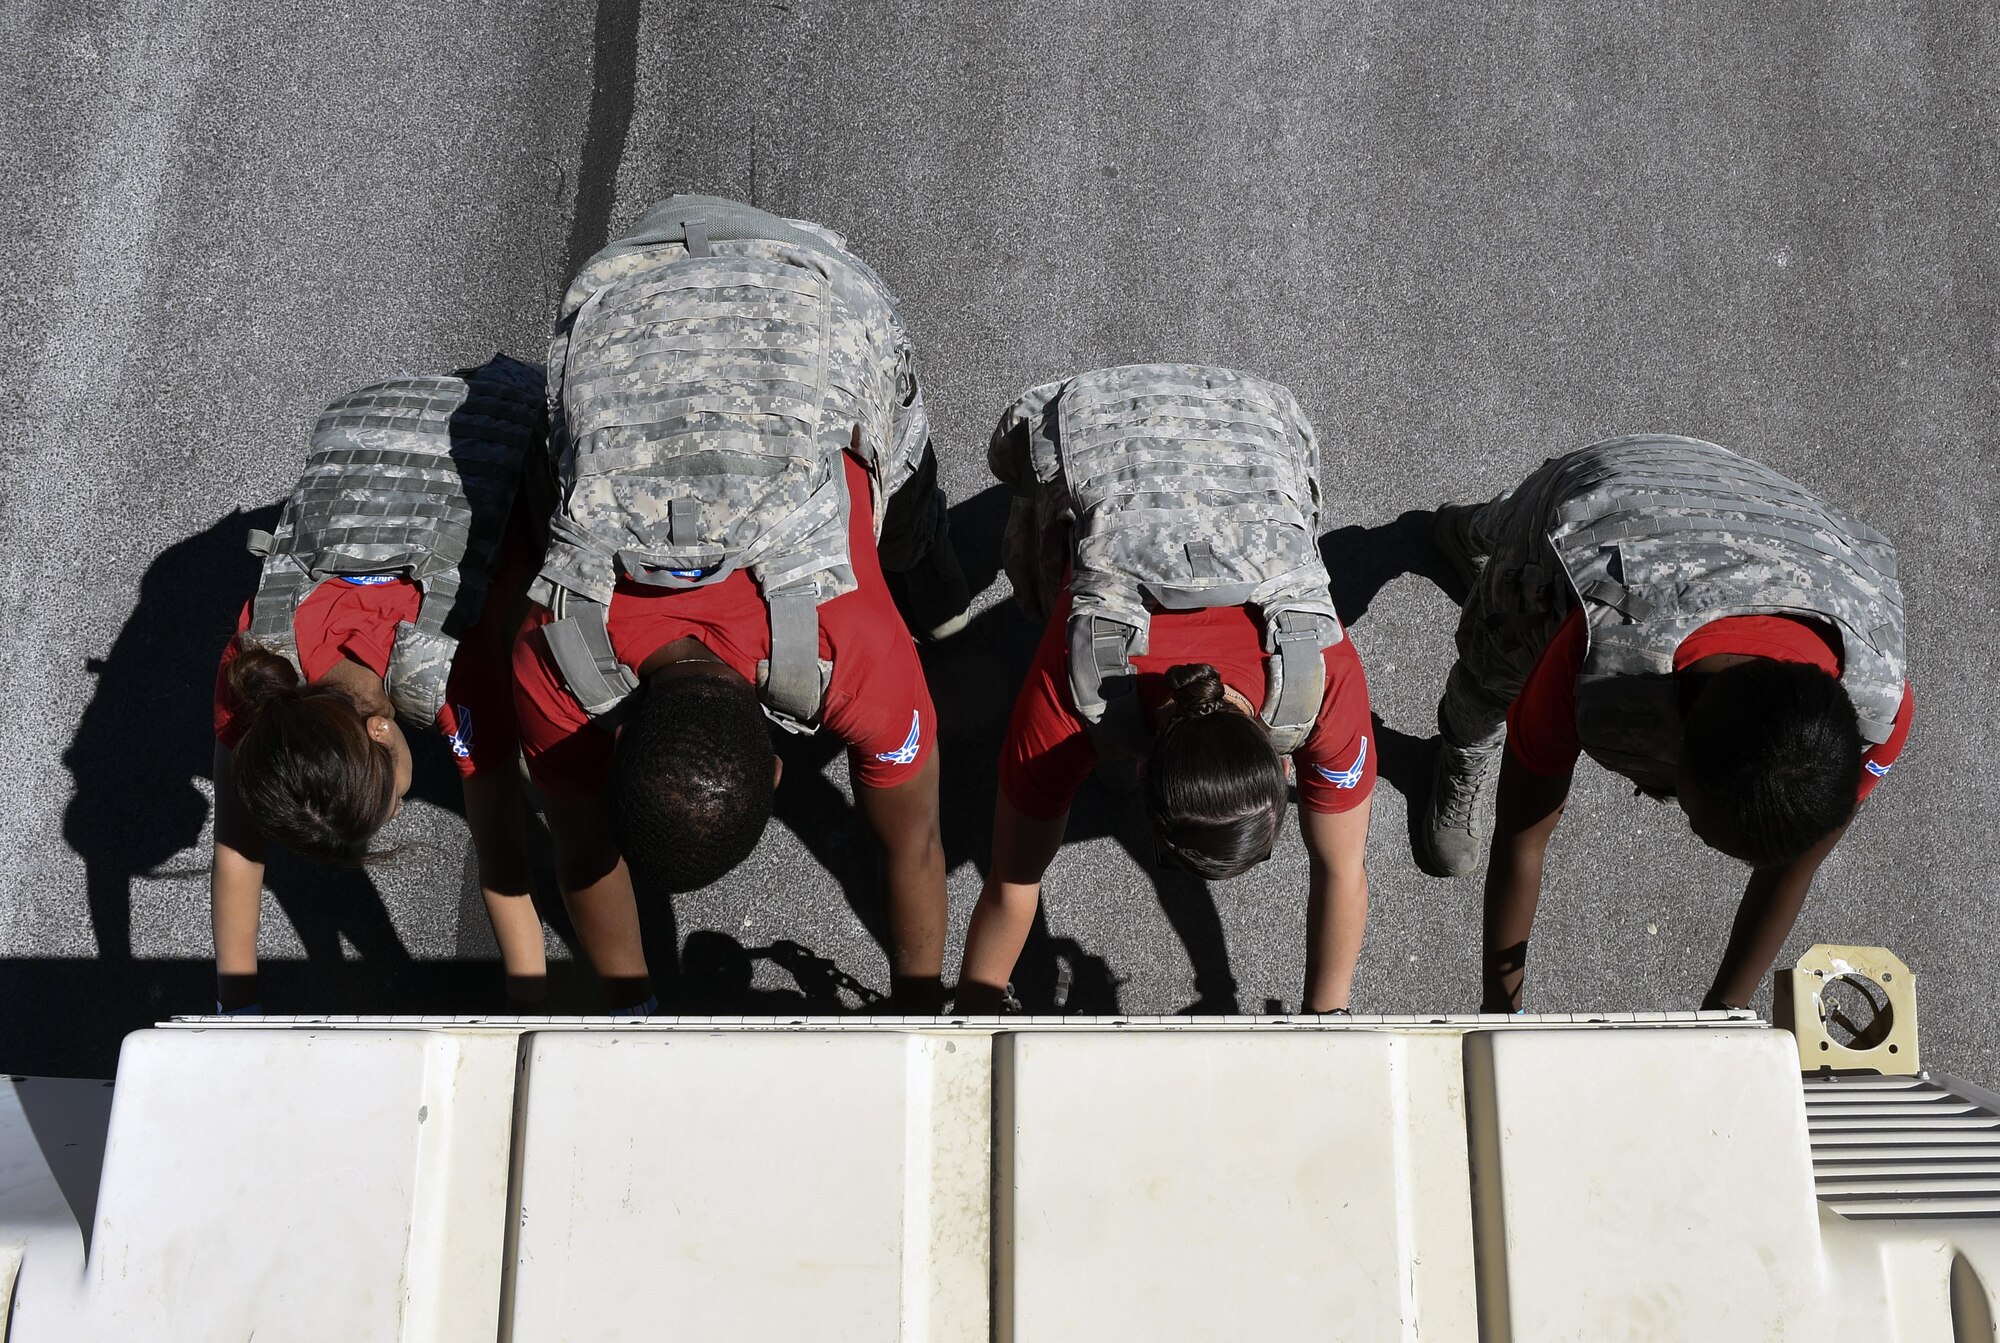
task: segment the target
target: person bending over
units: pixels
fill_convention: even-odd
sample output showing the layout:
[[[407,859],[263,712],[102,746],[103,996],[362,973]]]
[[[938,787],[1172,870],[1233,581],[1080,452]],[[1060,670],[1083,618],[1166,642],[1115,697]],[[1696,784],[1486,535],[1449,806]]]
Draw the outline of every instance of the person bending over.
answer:
[[[507,653],[532,571],[537,518],[523,479],[544,449],[541,369],[500,357],[451,377],[399,379],[342,397],[319,419],[306,472],[272,535],[253,537],[253,547],[266,556],[259,584],[220,663],[215,688],[215,836],[211,884],[219,1011],[258,1009],[258,943],[265,845],[272,842],[323,863],[371,863],[373,837],[399,811],[412,779],[412,748],[402,723],[438,732],[458,765],[482,891],[503,957],[510,999],[540,1001],[546,980],[542,926],[532,904]]]
[[[1885,538],[1771,470],[1703,440],[1653,434],[1610,440],[1554,460],[1490,504],[1441,508],[1434,535],[1469,587],[1439,716],[1442,735],[1419,857],[1436,874],[1470,874],[1485,849],[1484,1008],[1518,1011],[1547,844],[1561,816],[1578,756],[1587,753],[1655,798],[1676,800],[1698,839],[1753,869],[1704,1007],[1745,1007],[1789,935],[1818,866],[1843,836],[1858,805],[1894,765],[1909,731],[1915,695],[1905,678],[1904,624],[1893,549]],[[1481,824],[1480,797],[1498,773],[1490,846]]]
[[[1016,491],[1004,560],[1018,599],[1047,625],[1002,748],[991,866],[972,919],[956,1003],[960,1011],[996,1011],[1020,953],[1078,788],[1094,766],[1114,776],[1141,772],[1160,860],[1210,880],[1238,876],[1269,857],[1287,812],[1286,753],[1297,767],[1301,828],[1310,862],[1305,1010],[1345,1011],[1367,920],[1365,844],[1375,770],[1365,674],[1335,615],[1318,543],[1317,441],[1289,391],[1226,369],[1157,365],[1102,370],[1031,390],[1004,414],[988,454],[996,475]]]
[[[570,286],[552,345],[559,470],[564,500],[515,659],[515,695],[529,767],[547,806],[561,884],[584,949],[619,1001],[647,1011],[658,1003],[642,948],[634,887],[668,894],[717,882],[753,850],[770,817],[780,769],[765,720],[791,731],[829,731],[847,744],[858,809],[882,845],[892,938],[892,999],[907,1011],[938,1007],[946,912],[933,709],[915,648],[885,585],[885,566],[905,575],[921,632],[940,639],[964,627],[969,594],[951,548],[926,415],[901,321],[882,282],[827,229],[708,197],[672,197],[589,262]]]

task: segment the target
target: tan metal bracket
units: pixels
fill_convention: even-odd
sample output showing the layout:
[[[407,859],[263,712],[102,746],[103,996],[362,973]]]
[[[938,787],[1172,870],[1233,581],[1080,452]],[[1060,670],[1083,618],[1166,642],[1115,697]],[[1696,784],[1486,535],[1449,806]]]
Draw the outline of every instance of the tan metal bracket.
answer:
[[[1794,1034],[1803,1072],[1870,1072],[1888,1076],[1917,1074],[1921,1071],[1914,975],[1900,959],[1884,948],[1818,944],[1808,950],[1793,969],[1778,973],[1774,987],[1774,1023]],[[1885,1000],[1870,1023],[1850,1023],[1827,998],[1830,985],[1848,980],[1867,994],[1871,988]],[[1857,1033],[1847,1045],[1834,1040],[1826,1027],[1836,1017]]]

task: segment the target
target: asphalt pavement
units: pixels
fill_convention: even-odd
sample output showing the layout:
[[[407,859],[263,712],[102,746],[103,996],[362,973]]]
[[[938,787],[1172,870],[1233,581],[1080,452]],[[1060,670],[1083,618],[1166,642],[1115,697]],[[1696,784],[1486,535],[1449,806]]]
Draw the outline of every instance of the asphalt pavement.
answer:
[[[1456,616],[1419,511],[1499,491],[1551,455],[1624,431],[1692,433],[1750,453],[1860,515],[1900,544],[1918,708],[1911,746],[1822,872],[1784,960],[1817,940],[1889,945],[1916,969],[1928,1061],[1990,1084],[2000,1079],[1994,948],[2000,793],[1996,239],[2000,12],[1993,5],[1190,3],[413,4],[13,4],[0,20],[18,75],[0,95],[11,228],[0,232],[0,350],[14,374],[0,382],[0,738],[11,786],[0,808],[0,1068],[106,1076],[124,1030],[210,1003],[206,878],[213,663],[256,574],[242,543],[292,485],[316,410],[356,385],[542,349],[557,293],[576,263],[653,200],[677,190],[729,195],[839,228],[897,291],[917,342],[959,545],[985,588],[971,631],[925,656],[941,715],[955,961],[981,874],[999,736],[1034,637],[994,575],[1003,504],[984,470],[984,439],[1002,405],[1028,384],[1118,361],[1183,360],[1244,367],[1292,386],[1320,432],[1335,592],[1371,679],[1382,773],[1370,845],[1373,919],[1355,993],[1366,1011],[1470,1010],[1477,1002],[1478,883],[1419,874],[1407,838]],[[1043,1011],[1258,1011],[1299,1004],[1306,862],[1295,834],[1253,875],[1213,886],[1152,871],[1142,822],[1114,798],[1086,792],[1018,983]],[[723,884],[647,911],[670,1002],[688,1011],[859,1010],[888,986],[874,857],[831,743],[789,742],[778,824]],[[271,1011],[481,1010],[498,1006],[500,981],[442,751],[430,753],[389,864],[347,875],[274,862],[263,941]],[[1665,809],[1587,765],[1552,849],[1528,992],[1541,1010],[1687,1008],[1709,983],[1744,876]],[[557,1006],[601,1007],[547,899]]]

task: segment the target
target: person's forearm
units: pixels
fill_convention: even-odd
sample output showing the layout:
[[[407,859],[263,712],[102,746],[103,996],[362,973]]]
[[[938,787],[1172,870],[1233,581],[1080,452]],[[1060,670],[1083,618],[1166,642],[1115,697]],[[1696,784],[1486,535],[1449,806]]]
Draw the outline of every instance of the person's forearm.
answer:
[[[579,942],[594,970],[607,984],[614,1008],[643,1001],[653,992],[641,944],[641,933],[629,869],[621,857],[607,873],[593,880],[562,883],[565,902]]]
[[[906,839],[884,853],[884,886],[888,902],[891,934],[894,942],[893,973],[901,979],[937,979],[941,978],[946,930],[946,883],[945,860],[941,840],[934,829],[912,840]]]
[[[1497,837],[1490,856],[1485,885],[1482,939],[1483,1011],[1516,1011],[1521,1007],[1527,948],[1539,896],[1545,847],[1519,837],[1503,848]]]
[[[1704,1008],[1747,1007],[1761,982],[1777,959],[1795,923],[1819,866],[1847,831],[1844,825],[1786,868],[1753,870],[1735,917],[1725,952],[1710,991],[1701,1004]]]
[[[1031,928],[1039,901],[1042,878],[1062,842],[1068,819],[1067,810],[1052,818],[1037,817],[1021,811],[1002,789],[996,800],[991,865],[971,920],[956,993],[956,1010],[971,1013],[997,1013]]]
[[[932,752],[916,774],[898,784],[882,787],[868,785],[855,777],[856,803],[880,844],[892,942],[890,1011],[919,1015],[938,1013],[943,1007],[942,967],[947,919],[945,864],[939,820],[939,758]]]
[[[1312,1014],[1348,1008],[1353,977],[1365,937],[1368,905],[1368,889],[1365,869],[1342,871],[1314,862],[1312,868],[1308,908],[1309,937],[1306,964],[1304,1010]]]
[[[529,893],[505,892],[483,884],[482,894],[501,955],[508,999],[518,1003],[541,1002],[546,994],[546,952],[541,920]]]
[[[973,912],[956,994],[956,1010],[971,1013],[997,1012],[1032,925],[1039,899],[1040,884],[1009,883],[989,876]]]
[[[211,868],[211,917],[216,967],[216,999],[226,1011],[248,1006],[259,1001],[258,970],[258,937],[264,864],[251,859],[225,843],[216,844]]]
[[[1547,848],[1561,815],[1571,781],[1567,775],[1553,778],[1534,775],[1522,768],[1510,747],[1504,756],[1496,802],[1496,819],[1485,880],[1482,931],[1482,1011],[1520,1011],[1527,950],[1539,897]]]
[[[478,775],[464,782],[466,810],[486,910],[501,954],[509,1000],[521,1003],[540,1002],[546,993],[546,953],[541,919],[531,897],[532,873],[523,838],[527,819],[517,776],[511,770]]]

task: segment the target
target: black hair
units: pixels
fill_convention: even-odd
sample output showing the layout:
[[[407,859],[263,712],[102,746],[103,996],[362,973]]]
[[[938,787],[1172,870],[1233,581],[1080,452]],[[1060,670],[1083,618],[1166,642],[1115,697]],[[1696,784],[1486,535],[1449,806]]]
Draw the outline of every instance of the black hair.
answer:
[[[1862,767],[1863,744],[1853,703],[1837,678],[1813,666],[1759,658],[1716,673],[1692,705],[1683,725],[1683,762],[1696,789],[1735,830],[1745,859],[1760,869],[1790,863],[1849,820],[1854,809]]]
[[[1166,679],[1175,699],[1176,715],[1156,740],[1146,775],[1150,809],[1162,850],[1190,872],[1210,880],[1236,876],[1267,858],[1275,844],[1287,807],[1287,786],[1283,764],[1261,719],[1228,709],[1219,672],[1209,664],[1179,664],[1167,670]]]
[[[230,757],[235,787],[245,816],[260,836],[319,862],[358,867],[390,855],[369,853],[368,843],[396,806],[394,753],[370,736],[366,724],[370,711],[345,690],[328,684],[307,684],[287,659],[243,637],[229,665],[226,682],[232,696],[249,710],[250,722]]]
[[[772,741],[753,686],[733,673],[650,677],[635,717],[618,736],[613,769],[613,823],[620,849],[638,881],[671,892],[693,890],[713,883],[741,862],[755,848],[771,816],[774,791]]]

